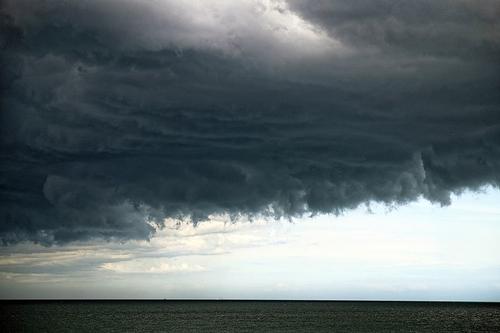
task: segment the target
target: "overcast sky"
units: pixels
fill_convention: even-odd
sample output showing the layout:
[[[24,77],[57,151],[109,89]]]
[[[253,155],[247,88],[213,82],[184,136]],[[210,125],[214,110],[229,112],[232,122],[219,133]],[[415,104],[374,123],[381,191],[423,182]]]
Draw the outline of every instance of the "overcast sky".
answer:
[[[0,219],[2,297],[97,297],[161,297],[498,299],[499,257],[491,240],[500,231],[497,206],[500,175],[500,2],[494,0],[374,1],[216,0],[212,1],[128,0],[43,1],[3,0],[0,15],[1,30]],[[372,216],[363,213],[368,203],[376,210]],[[387,216],[383,211],[390,207],[396,210]]]

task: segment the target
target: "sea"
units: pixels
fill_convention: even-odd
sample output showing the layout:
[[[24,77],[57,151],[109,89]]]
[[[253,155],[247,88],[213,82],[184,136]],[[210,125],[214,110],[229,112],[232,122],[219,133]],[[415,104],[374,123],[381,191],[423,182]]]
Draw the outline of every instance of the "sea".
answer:
[[[192,301],[140,301],[136,300],[118,301],[67,301],[1,301],[0,306],[1,332],[249,332],[500,332],[500,303],[426,302],[300,301]]]

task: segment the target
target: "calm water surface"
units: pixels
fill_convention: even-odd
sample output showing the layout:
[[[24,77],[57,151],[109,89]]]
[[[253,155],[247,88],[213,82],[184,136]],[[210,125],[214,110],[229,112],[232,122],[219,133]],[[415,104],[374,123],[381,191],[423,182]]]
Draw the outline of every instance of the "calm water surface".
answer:
[[[412,302],[303,302],[271,301],[43,301],[25,302],[2,302],[0,306],[1,332],[8,332],[256,332],[427,332],[500,332],[500,303],[434,303]]]

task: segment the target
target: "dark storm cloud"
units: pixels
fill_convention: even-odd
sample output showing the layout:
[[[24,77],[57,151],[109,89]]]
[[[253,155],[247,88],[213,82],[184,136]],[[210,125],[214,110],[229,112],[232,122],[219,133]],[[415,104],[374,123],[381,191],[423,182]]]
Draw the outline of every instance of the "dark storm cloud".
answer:
[[[344,42],[362,48],[370,48],[381,49],[385,52],[402,52],[409,56],[424,55],[428,56],[463,57],[469,60],[498,62],[500,55],[500,27],[498,21],[500,14],[500,3],[495,0],[442,0],[436,1],[428,0],[410,1],[382,0],[378,1],[360,0],[351,1],[331,0],[307,1],[289,0],[291,8],[307,19],[319,25]]]
[[[165,217],[189,218],[197,222],[210,214],[292,216],[313,213],[339,212],[372,200],[396,205],[423,197],[442,204],[448,204],[450,193],[489,184],[498,186],[500,179],[500,110],[498,44],[498,23],[491,16],[486,2],[413,2],[397,7],[387,0],[375,6],[373,2],[291,2],[289,10],[283,2],[254,9],[264,17],[296,13],[310,22],[319,35],[323,28],[343,51],[312,52],[313,42],[299,40],[280,44],[272,33],[266,34],[263,28],[228,19],[209,24],[191,17],[200,14],[192,3],[111,1],[56,2],[8,1],[2,13],[2,89],[0,189],[0,232],[5,243],[29,240],[47,243],[97,238],[116,239],[148,239]],[[241,8],[240,21],[252,22],[255,13],[250,5]],[[238,6],[226,10],[232,14]]]

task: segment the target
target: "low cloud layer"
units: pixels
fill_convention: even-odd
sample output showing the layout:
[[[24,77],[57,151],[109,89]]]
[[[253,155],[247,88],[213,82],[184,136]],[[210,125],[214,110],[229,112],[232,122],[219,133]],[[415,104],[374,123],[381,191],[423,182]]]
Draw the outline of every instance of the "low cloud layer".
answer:
[[[5,1],[2,10],[2,97],[0,163],[0,234],[4,244],[26,240],[49,244],[94,238],[115,239],[148,239],[165,218],[183,218],[196,222],[214,214],[290,217],[306,214],[340,212],[370,201],[401,205],[422,196],[436,203],[449,204],[450,193],[500,183],[500,48],[497,17],[498,5],[492,1],[451,1],[384,2],[375,8],[372,2],[319,1],[309,5],[294,1],[217,1],[208,3],[193,1],[55,1]]]

